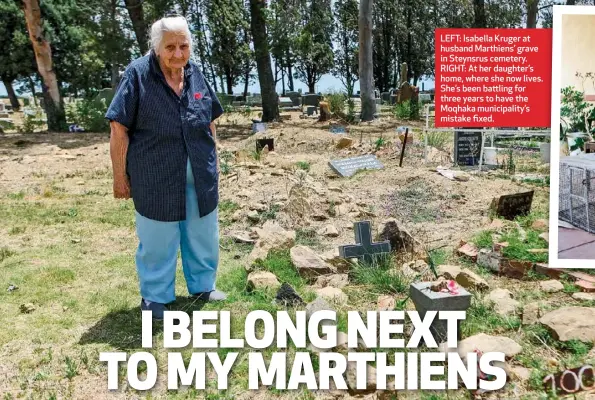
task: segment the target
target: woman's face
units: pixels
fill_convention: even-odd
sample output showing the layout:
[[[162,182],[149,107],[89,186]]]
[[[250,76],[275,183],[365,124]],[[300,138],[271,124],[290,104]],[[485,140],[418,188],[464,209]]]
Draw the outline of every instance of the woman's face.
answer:
[[[174,69],[183,68],[185,67],[190,57],[190,43],[184,34],[175,32],[165,32],[162,41],[160,50],[158,54],[165,67]]]

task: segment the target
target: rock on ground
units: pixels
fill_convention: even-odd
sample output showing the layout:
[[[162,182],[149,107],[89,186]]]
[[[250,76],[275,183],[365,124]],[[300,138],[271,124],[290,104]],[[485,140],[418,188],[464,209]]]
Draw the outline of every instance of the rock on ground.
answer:
[[[377,302],[378,310],[381,311],[389,311],[394,310],[396,303],[395,298],[391,296],[387,295],[383,295],[378,298]]]
[[[590,342],[595,341],[595,308],[581,307],[564,307],[546,314],[539,321],[549,328],[556,339],[561,341],[578,340],[585,342]]]
[[[447,279],[454,280],[460,285],[467,289],[484,290],[489,289],[489,284],[485,280],[475,273],[467,269],[454,265],[440,265],[437,269],[438,274],[443,276]]]
[[[277,278],[273,273],[265,271],[257,271],[249,274],[247,278],[247,285],[249,290],[257,290],[270,289],[277,290],[281,285]]]
[[[501,352],[505,354],[506,358],[511,358],[518,354],[522,351],[522,347],[513,340],[507,337],[486,335],[486,334],[481,333],[467,338],[459,342],[457,349],[459,354],[462,358],[476,349],[483,353],[494,352]]]
[[[488,300],[494,302],[496,314],[497,313],[500,315],[505,316],[514,315],[517,309],[520,305],[520,303],[512,298],[512,294],[509,290],[500,288],[494,290],[487,295]]]
[[[573,299],[581,301],[595,301],[595,294],[589,293],[585,293],[577,292],[579,293],[575,293],[572,295]]]
[[[540,310],[538,303],[530,303],[523,306],[522,323],[524,325],[530,325],[535,324],[539,322]]]
[[[315,286],[323,288],[326,287],[333,287],[341,289],[349,284],[348,274],[334,274],[332,275],[326,275],[318,277],[314,285]]]
[[[359,389],[357,387],[357,370],[355,362],[347,362],[347,368],[345,373],[347,386],[350,394],[354,395],[359,394],[363,394],[372,393],[376,391],[376,370],[372,365],[366,364],[367,367],[366,380],[363,385],[363,388]]]
[[[333,302],[341,303],[345,303],[349,300],[347,296],[341,289],[330,287],[321,288],[315,289],[317,295],[322,297],[327,300]]]
[[[413,238],[413,236],[403,228],[400,228],[396,219],[393,218],[383,221],[379,227],[378,241],[382,241],[386,240],[390,241],[392,251],[401,252],[413,253],[421,248],[419,242]]]
[[[547,280],[549,281],[544,281],[540,282],[540,289],[545,292],[548,293],[556,293],[561,291],[565,288],[564,287],[562,283],[556,280]]]
[[[323,275],[333,274],[335,270],[331,265],[327,263],[309,247],[300,245],[291,248],[290,253],[291,261],[297,269],[300,276],[309,280],[314,280]]]
[[[272,223],[265,223],[263,227],[254,229],[259,238],[248,258],[249,265],[251,265],[258,259],[265,260],[271,250],[281,250],[289,248],[295,244],[296,235],[295,231],[288,231],[276,224]]]

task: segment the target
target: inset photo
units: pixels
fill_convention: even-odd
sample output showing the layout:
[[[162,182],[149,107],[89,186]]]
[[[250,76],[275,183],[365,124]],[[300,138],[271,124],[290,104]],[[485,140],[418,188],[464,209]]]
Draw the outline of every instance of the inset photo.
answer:
[[[595,51],[595,7],[581,6],[555,6],[554,10],[553,29],[552,94],[552,124],[550,226],[550,266],[558,268],[595,268]],[[559,136],[559,140],[552,139]]]

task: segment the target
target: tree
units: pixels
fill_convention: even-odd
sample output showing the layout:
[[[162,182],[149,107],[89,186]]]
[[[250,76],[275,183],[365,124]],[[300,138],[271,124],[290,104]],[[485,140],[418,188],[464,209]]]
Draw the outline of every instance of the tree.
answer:
[[[42,87],[45,101],[48,127],[50,130],[59,131],[63,129],[66,124],[64,108],[57,79],[53,67],[52,53],[49,41],[45,38],[43,28],[43,22],[39,5],[38,0],[23,0],[23,9],[25,16],[28,32],[35,54],[38,70],[43,80],[43,85]]]
[[[263,122],[271,122],[279,119],[279,111],[278,100],[273,77],[266,27],[266,19],[265,15],[266,7],[265,0],[250,0],[251,30],[254,45],[255,55],[262,99],[263,112],[262,119]]]
[[[0,53],[0,79],[5,87],[13,109],[18,111],[20,107],[13,85],[17,78],[24,78],[35,72],[35,57],[28,38],[24,18],[17,5],[13,0],[0,0],[0,37],[4,38],[4,51]]]
[[[537,23],[537,19],[539,7],[539,0],[527,0],[527,18],[526,27],[529,28],[536,28]]]
[[[145,54],[149,51],[149,47],[148,42],[149,38],[147,25],[144,18],[143,5],[143,0],[124,0],[126,8],[128,12],[136,37],[137,41],[141,54]]]
[[[358,10],[358,4],[357,0],[336,0],[334,14],[336,30],[335,28],[334,40],[338,45],[335,51],[335,66],[333,69],[333,75],[341,80],[347,91],[349,97],[353,96],[354,85],[358,78],[358,22],[357,18]]]
[[[360,87],[360,94],[362,106],[361,117],[361,121],[369,121],[373,120],[375,111],[373,68],[372,62],[373,62],[372,22],[373,0],[360,0],[359,11],[359,65]]]
[[[216,72],[221,76],[225,78],[228,94],[233,94],[233,88],[241,76],[245,74],[245,60],[251,57],[249,45],[246,42],[244,37],[245,31],[248,27],[248,22],[244,13],[242,0],[212,0],[208,3],[207,12],[207,17],[212,44],[212,61],[216,68]]]
[[[273,0],[270,4],[271,15],[267,22],[271,46],[271,54],[275,62],[275,82],[279,82],[278,75],[280,72],[281,76],[283,95],[285,92],[285,77],[287,76],[288,89],[294,92],[293,74],[292,70],[295,63],[294,49],[296,45],[299,33],[299,29],[295,29],[300,26],[300,11],[303,7],[303,0]]]
[[[295,51],[296,55],[296,70],[293,76],[307,85],[310,93],[314,93],[316,83],[320,80],[322,76],[330,72],[334,64],[333,59],[332,41],[333,23],[330,0],[312,0],[309,6],[302,10],[302,17],[304,25],[296,41]]]
[[[474,12],[474,19],[473,28],[486,28],[487,24],[485,8],[484,0],[473,0]]]

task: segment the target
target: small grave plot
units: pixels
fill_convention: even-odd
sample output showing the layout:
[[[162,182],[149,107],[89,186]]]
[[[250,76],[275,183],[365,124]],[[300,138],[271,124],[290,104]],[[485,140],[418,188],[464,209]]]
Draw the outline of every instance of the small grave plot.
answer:
[[[406,186],[395,190],[384,198],[385,212],[389,215],[403,221],[418,223],[429,221],[435,221],[439,223],[441,219],[447,217],[446,206],[444,199],[434,188],[431,182],[420,179],[412,182]]]

